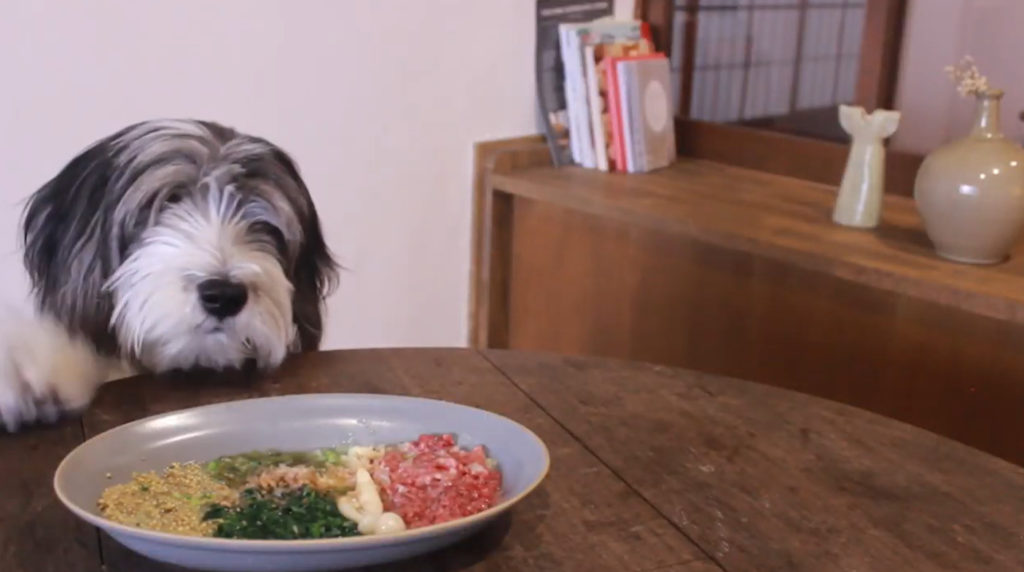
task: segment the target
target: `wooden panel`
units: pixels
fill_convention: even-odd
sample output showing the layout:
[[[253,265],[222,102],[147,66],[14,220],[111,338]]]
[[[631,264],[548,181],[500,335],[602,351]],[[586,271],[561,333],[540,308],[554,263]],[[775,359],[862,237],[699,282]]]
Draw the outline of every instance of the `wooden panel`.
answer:
[[[894,105],[900,54],[900,50],[907,4],[905,0],[867,0],[861,50],[861,59],[856,90],[856,103],[865,107],[870,111],[879,108],[891,109]]]
[[[667,54],[671,49],[674,31],[674,16],[676,0],[637,0],[634,9],[636,19],[646,22],[651,30],[652,39],[656,49]]]
[[[826,184],[839,187],[849,152],[849,144],[804,137],[764,129],[684,119],[676,119],[677,148],[680,155]],[[916,175],[923,159],[921,155],[888,149],[886,153],[885,192],[893,195],[912,196]]]
[[[552,164],[549,151],[541,135],[480,143],[475,146],[474,155],[473,221],[470,287],[469,345],[504,345],[500,340],[507,328],[504,322],[507,312],[505,308],[508,259],[508,242],[511,230],[506,225],[510,218],[511,201],[490,192],[492,175],[510,172],[514,169]]]
[[[772,131],[797,136],[838,142],[846,146],[850,136],[844,131],[838,121],[838,114],[836,108],[832,106],[818,108],[813,108],[798,110],[785,115],[758,117],[753,119],[743,120],[736,124],[763,131]]]
[[[678,115],[682,117],[690,117],[693,97],[694,73],[696,66],[696,48],[699,31],[698,24],[697,10],[699,6],[700,0],[686,0],[681,16],[683,20],[682,29],[683,35],[680,68],[680,76]],[[666,53],[671,54],[671,45]]]
[[[912,570],[1017,571],[1024,569],[1021,533],[1024,528],[1024,470],[937,436],[856,409],[756,384],[641,364],[541,356],[527,358],[511,352],[488,352],[487,357],[577,436],[727,570],[802,571],[908,571]]]
[[[923,427],[1019,463],[1024,463],[1024,418],[1019,417],[1024,405],[1024,324],[992,319],[949,306],[940,305],[706,242],[681,234],[604,218],[518,197],[514,210],[508,341],[511,348],[627,358],[680,366],[772,384],[848,403]]]
[[[494,184],[502,191],[606,217],[646,229],[669,231],[726,248],[734,249],[871,286],[997,318],[1024,324],[1024,245],[1018,245],[1010,261],[1000,265],[980,267],[952,263],[936,257],[927,239],[913,202],[903,197],[887,197],[881,226],[873,231],[855,230],[833,224],[830,218],[835,195],[833,189],[801,181],[702,161],[680,160],[673,167],[644,175],[613,176],[580,168],[537,168],[494,177]]]

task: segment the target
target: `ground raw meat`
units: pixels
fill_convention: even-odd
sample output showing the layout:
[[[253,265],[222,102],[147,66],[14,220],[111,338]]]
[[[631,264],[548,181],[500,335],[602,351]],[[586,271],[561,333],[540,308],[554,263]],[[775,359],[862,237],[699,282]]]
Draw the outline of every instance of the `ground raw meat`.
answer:
[[[373,480],[380,486],[385,510],[398,513],[409,528],[441,523],[478,513],[496,504],[501,487],[501,473],[489,461],[483,448],[479,446],[469,450],[459,449],[451,435],[422,435],[416,440],[389,451],[374,465]]]

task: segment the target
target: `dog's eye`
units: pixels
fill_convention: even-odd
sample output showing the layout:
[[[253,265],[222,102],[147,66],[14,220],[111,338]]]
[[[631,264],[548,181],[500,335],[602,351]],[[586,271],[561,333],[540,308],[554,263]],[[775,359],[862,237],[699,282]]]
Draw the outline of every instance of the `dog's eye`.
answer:
[[[175,189],[165,194],[156,204],[156,212],[163,212],[184,200],[185,194],[180,190]]]
[[[279,228],[269,223],[262,221],[256,221],[250,225],[250,232],[259,239],[264,240],[274,247],[279,252],[284,252],[286,247],[285,239],[283,234]]]

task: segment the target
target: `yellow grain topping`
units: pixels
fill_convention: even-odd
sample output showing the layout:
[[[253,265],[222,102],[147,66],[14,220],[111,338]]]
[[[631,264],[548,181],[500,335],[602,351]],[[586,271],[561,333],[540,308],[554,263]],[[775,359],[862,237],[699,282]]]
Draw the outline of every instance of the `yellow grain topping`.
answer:
[[[227,486],[215,480],[195,462],[171,464],[161,475],[153,471],[142,473],[134,473],[131,481],[109,487],[103,492],[98,502],[98,506],[103,516],[118,523],[163,532],[194,536],[209,536],[217,525],[213,522],[203,522],[202,518],[208,506],[212,503],[233,504],[237,499],[237,493]]]

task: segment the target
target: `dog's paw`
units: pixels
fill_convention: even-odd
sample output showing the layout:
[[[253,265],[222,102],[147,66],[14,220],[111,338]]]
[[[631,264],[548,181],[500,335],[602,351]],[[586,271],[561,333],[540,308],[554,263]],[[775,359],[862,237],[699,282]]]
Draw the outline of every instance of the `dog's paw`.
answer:
[[[43,394],[37,393],[30,385],[15,374],[6,373],[0,381],[0,424],[9,432],[14,432],[23,426],[39,422],[48,423],[56,422],[64,408],[55,394],[51,393]]]
[[[27,425],[39,423],[52,423],[65,414],[78,412],[90,402],[102,378],[103,360],[84,342],[74,339],[54,320],[36,317],[21,317],[8,313],[6,327],[0,333],[0,427],[11,433]]]

